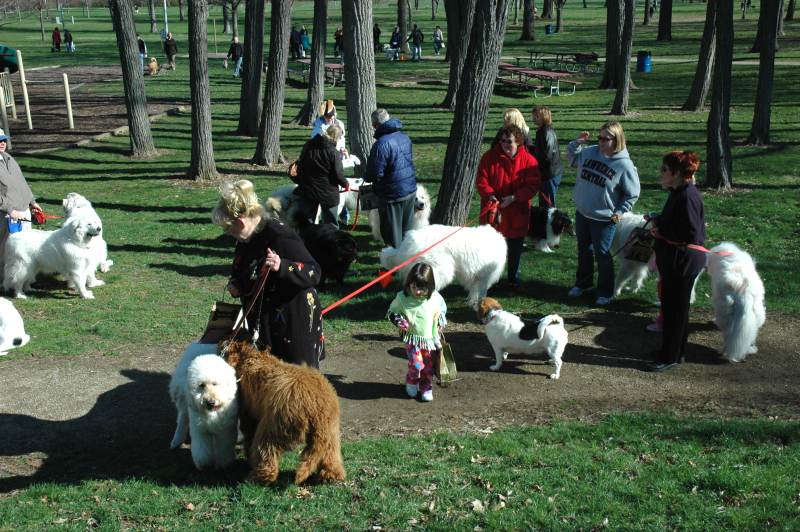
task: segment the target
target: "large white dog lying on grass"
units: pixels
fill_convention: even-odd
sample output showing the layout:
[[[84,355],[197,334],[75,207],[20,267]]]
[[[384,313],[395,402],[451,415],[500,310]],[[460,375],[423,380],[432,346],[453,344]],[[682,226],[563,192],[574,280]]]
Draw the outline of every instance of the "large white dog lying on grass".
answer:
[[[237,432],[237,416],[238,412],[237,383],[234,369],[221,357],[216,354],[216,344],[191,343],[185,350],[172,376],[169,387],[170,396],[177,409],[177,427],[171,443],[172,450],[180,447],[187,439],[188,434],[191,438],[191,453],[194,464],[199,470],[224,468],[234,463]]]
[[[479,301],[486,296],[487,290],[500,279],[506,264],[507,246],[505,238],[488,224],[476,227],[466,227],[460,230],[421,256],[414,262],[426,262],[433,267],[437,291],[456,281],[469,292],[467,302],[473,309],[477,309]],[[380,254],[380,264],[387,269],[391,269],[455,231],[459,227],[440,225],[430,225],[419,229],[409,231],[398,248],[385,247]],[[399,277],[404,280],[413,263],[410,263],[398,271]]]

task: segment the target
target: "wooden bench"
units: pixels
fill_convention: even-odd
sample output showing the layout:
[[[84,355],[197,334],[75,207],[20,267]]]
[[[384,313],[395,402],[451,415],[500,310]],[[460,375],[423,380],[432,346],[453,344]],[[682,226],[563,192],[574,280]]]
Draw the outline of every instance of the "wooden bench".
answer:
[[[534,98],[538,97],[538,91],[545,89],[545,85],[528,82],[520,81],[507,77],[497,76],[496,82],[505,87],[509,88],[527,90],[533,90]]]

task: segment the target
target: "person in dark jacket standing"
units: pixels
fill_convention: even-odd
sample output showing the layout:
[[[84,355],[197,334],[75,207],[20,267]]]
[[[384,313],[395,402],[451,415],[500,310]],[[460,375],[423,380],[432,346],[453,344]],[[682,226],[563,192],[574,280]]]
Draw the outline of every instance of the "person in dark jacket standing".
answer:
[[[290,33],[290,53],[291,59],[295,60],[301,58],[301,48],[300,33],[296,26],[292,26]]]
[[[64,41],[67,52],[74,53],[75,51],[75,47],[73,38],[72,33],[68,30],[64,30]]]
[[[377,23],[375,23],[373,27],[373,36],[374,50],[376,53],[381,51],[381,47],[380,38],[382,32]]]
[[[540,207],[556,207],[556,193],[561,181],[563,172],[563,165],[561,161],[557,136],[552,126],[552,117],[550,109],[545,106],[535,106],[532,115],[536,130],[534,142],[534,154],[538,162],[542,180],[541,184],[539,202]]]
[[[653,364],[648,366],[649,371],[660,372],[676,367],[683,361],[688,335],[688,319],[691,293],[695,280],[704,268],[706,263],[705,252],[691,246],[703,246],[705,239],[704,203],[700,194],[694,185],[694,174],[699,167],[699,158],[695,152],[672,151],[663,158],[660,176],[661,185],[670,192],[661,214],[651,219],[656,237],[655,249],[657,266],[662,285],[661,304],[664,318],[661,348]]]
[[[229,59],[235,63],[234,71],[233,76],[238,78],[240,75],[242,63],[243,55],[243,46],[239,41],[238,36],[234,36],[233,38],[227,54],[227,59]]]
[[[172,32],[169,32],[165,40],[163,45],[166,58],[168,63],[171,70],[175,70],[176,65],[175,62],[175,58],[178,52],[177,48],[177,44],[173,36]]]
[[[145,59],[147,55],[147,49],[146,44],[140,34],[136,33],[137,40],[137,44],[139,53],[140,60],[140,64],[142,71],[142,75],[145,71],[144,62],[145,64]]]
[[[374,183],[374,188],[379,200],[380,231],[383,239],[387,246],[398,247],[411,226],[417,188],[415,167],[413,162],[412,145],[410,138],[401,131],[402,127],[400,120],[391,117],[385,109],[378,108],[371,115],[372,125],[375,130],[376,141],[372,146],[367,162],[364,182]]]
[[[321,215],[322,223],[330,223],[338,228],[339,187],[349,190],[349,185],[344,176],[341,155],[336,148],[337,141],[343,134],[342,130],[337,124],[332,124],[322,133],[314,136],[306,142],[298,162],[298,171],[299,183],[294,193],[300,200],[300,211],[309,223],[315,223],[317,211],[321,206]]]
[[[59,28],[56,26],[53,31],[51,37],[52,42],[51,51],[53,52],[60,51],[61,43],[62,42],[61,35]]]
[[[411,42],[412,56],[412,61],[417,61],[421,60],[421,46],[424,40],[424,36],[422,31],[415,23],[411,32],[409,36],[409,41]]]

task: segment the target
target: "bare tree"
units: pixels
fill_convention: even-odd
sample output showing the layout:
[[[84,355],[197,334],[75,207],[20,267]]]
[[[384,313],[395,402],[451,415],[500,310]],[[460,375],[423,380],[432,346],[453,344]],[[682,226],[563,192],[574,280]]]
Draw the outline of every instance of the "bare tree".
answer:
[[[623,15],[623,28],[620,45],[620,54],[618,60],[616,87],[616,94],[610,114],[623,115],[627,114],[628,103],[629,99],[629,91],[631,86],[630,65],[632,50],[635,10],[635,0],[622,0],[621,10]]]
[[[732,185],[732,165],[730,127],[729,123],[731,94],[731,78],[734,30],[733,21],[733,3],[726,0],[713,0],[717,7],[716,48],[712,86],[711,107],[708,119],[707,130],[707,171],[703,186],[720,189],[730,189]]]
[[[752,46],[749,52],[752,53],[761,53],[767,46],[767,34],[766,24],[762,16],[760,14],[757,28],[757,32]],[[765,9],[773,6],[767,6],[767,4],[774,4],[778,2],[778,0],[760,0],[760,6],[759,13],[763,13]],[[777,39],[781,29],[779,25],[778,31],[774,33],[772,40],[774,41],[773,45],[776,51],[779,49]],[[778,13],[782,13],[782,0],[780,0],[780,5]]]
[[[148,11],[150,26],[150,33],[157,33],[158,31],[156,17],[156,13],[155,4],[154,0],[148,0]]]
[[[534,0],[524,0],[523,7],[523,17],[522,32],[520,40],[527,41],[535,41],[534,24],[534,18],[535,4]]]
[[[553,5],[554,0],[543,0],[542,7],[542,13],[540,18],[545,19],[552,19]]]
[[[370,114],[377,108],[375,81],[375,63],[372,32],[373,22],[372,2],[359,0],[341,0],[344,37],[345,79],[345,93],[347,104],[347,129],[351,152],[357,155],[365,163],[373,142],[373,131]],[[357,168],[358,175],[362,175],[365,164]]]
[[[652,13],[651,5],[654,0],[645,0],[643,25],[648,26],[650,22]]]
[[[231,22],[230,7],[229,0],[221,0],[220,4],[222,8],[223,26],[222,34],[231,34]]]
[[[231,28],[233,35],[239,35],[238,20],[238,9],[242,0],[231,0]]]
[[[184,13],[184,0],[178,0],[179,14],[179,21],[183,22],[185,20]]]
[[[599,88],[604,89],[616,88],[616,84],[618,77],[617,71],[623,66],[619,64],[622,36],[624,21],[622,8],[619,0],[610,0],[606,1],[607,11],[606,34],[606,60],[604,66],[604,73]]]
[[[461,81],[462,72],[468,50],[471,30],[473,23],[477,0],[445,0],[445,5],[448,35],[447,36],[447,44],[450,61],[448,90],[440,107],[454,111]]]
[[[258,135],[262,108],[262,80],[264,21],[264,13],[265,7],[264,0],[247,0],[245,7],[245,31],[243,47],[243,64],[241,73],[242,81],[240,96],[239,119],[237,131],[240,135],[253,136]]]
[[[129,129],[130,149],[133,156],[140,158],[148,158],[156,155],[147,109],[147,103],[143,76],[138,49],[135,27],[133,8],[132,4],[125,0],[109,0],[109,4],[121,62],[126,109]]]
[[[795,10],[796,6],[796,0],[789,0],[788,5],[787,3],[786,14],[784,20],[785,21],[793,21],[794,19]]]
[[[328,0],[314,0],[314,18],[310,67],[308,75],[308,87],[306,101],[292,122],[296,125],[309,126],[313,124],[317,111],[323,99],[324,89],[324,67],[325,59],[328,7]]]
[[[761,26],[763,20],[764,44],[761,48],[759,66],[759,74],[754,113],[751,129],[748,139],[748,144],[763,145],[770,144],[770,126],[771,102],[774,83],[774,69],[776,46],[776,36],[782,13],[779,3],[773,2],[762,2],[759,17],[759,25]]]
[[[476,133],[484,131],[502,47],[507,17],[508,0],[479,0],[476,7],[467,57],[461,76],[462,89],[458,98],[444,161],[443,173],[439,195],[432,217],[437,223],[460,225],[466,221],[470,202],[475,190],[475,178],[482,147],[483,136]]]
[[[692,86],[686,101],[681,110],[692,111],[702,111],[711,84],[716,46],[716,19],[717,13],[716,4],[717,0],[707,0],[706,17],[696,70]]]
[[[556,12],[556,32],[559,33],[563,31],[563,24],[562,11],[565,4],[567,0],[555,0]]]
[[[289,52],[288,48],[291,25],[291,18],[292,0],[271,0],[271,11],[270,38],[268,60],[268,67],[260,127],[257,145],[253,160],[254,164],[269,165],[284,164],[286,161],[280,149],[280,132],[284,103],[285,83]]]
[[[657,41],[671,41],[672,39],[671,33],[672,25],[672,10],[673,0],[661,0],[659,10],[659,24],[658,28]]]
[[[409,33],[410,23],[410,6],[407,4],[409,0],[397,0],[397,25],[399,29],[401,37],[401,48],[406,54],[410,50],[407,37]]]
[[[431,20],[435,20],[438,8],[439,0],[431,0]]]
[[[191,161],[188,173],[189,178],[200,180],[211,180],[216,178],[217,174],[213,150],[211,108],[210,90],[208,72],[208,40],[207,36],[208,0],[189,0],[188,29],[188,38],[190,77],[190,90],[192,105],[191,118],[192,140]]]

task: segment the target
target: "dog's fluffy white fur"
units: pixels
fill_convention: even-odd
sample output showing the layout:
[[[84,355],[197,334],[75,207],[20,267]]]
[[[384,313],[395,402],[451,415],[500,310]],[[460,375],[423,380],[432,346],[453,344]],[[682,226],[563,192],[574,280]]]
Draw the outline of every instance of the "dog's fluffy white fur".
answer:
[[[614,297],[618,297],[628,284],[632,283],[632,292],[637,293],[641,288],[649,273],[648,263],[625,259],[626,250],[620,251],[628,241],[634,229],[644,227],[646,222],[644,215],[627,212],[620,217],[612,244],[611,253],[617,257]]]
[[[25,332],[23,320],[20,314],[11,302],[4,298],[0,297],[0,356],[6,355],[10,349],[21,347],[25,345],[29,342],[30,338]]]
[[[555,380],[560,377],[563,353],[568,343],[568,333],[565,328],[563,319],[558,314],[551,314],[544,317],[535,324],[526,324],[517,316],[502,309],[501,305],[495,300],[491,298],[483,298],[480,303],[477,316],[484,325],[486,335],[494,351],[496,362],[489,367],[493,372],[500,369],[509,352],[527,354],[546,353],[555,367],[554,372],[548,377]]]
[[[279,188],[273,191],[264,204],[267,214],[273,218],[280,220],[289,225],[296,226],[298,203],[295,201],[296,197],[293,193],[298,185],[290,184]],[[340,193],[337,214],[341,214],[345,207],[349,209],[351,213],[355,211],[356,205],[356,190],[363,184],[363,179],[359,178],[347,178],[352,190]],[[316,223],[320,222],[320,215],[318,211]]]
[[[380,254],[380,263],[384,268],[391,269],[452,233],[455,233],[418,258],[416,262],[424,262],[432,265],[437,291],[455,282],[468,291],[468,303],[474,310],[490,288],[500,279],[506,264],[507,246],[505,238],[491,226],[465,227],[456,232],[458,226],[430,225],[419,229],[409,231],[398,248],[385,247]],[[413,263],[399,269],[399,277],[404,280]]]
[[[417,186],[416,198],[411,226],[411,229],[418,229],[428,226],[432,207],[430,195],[425,187],[418,183]],[[380,217],[377,208],[366,211],[373,238],[383,245],[384,243],[380,230]]]
[[[95,272],[98,270],[104,273],[108,272],[113,264],[113,261],[108,259],[107,244],[101,233],[91,240],[90,246],[96,265],[90,276],[90,282],[94,284],[95,278]],[[79,215],[82,212],[88,212],[90,216],[95,216],[99,217],[89,200],[80,194],[71,191],[62,201],[62,205],[64,210],[66,219]]]
[[[547,253],[554,253],[553,248],[559,248],[562,234],[575,235],[572,221],[566,213],[553,207],[547,208],[532,207],[531,211],[530,224],[528,235],[535,243],[535,249]]]
[[[94,299],[94,294],[87,289],[105,284],[93,276],[97,265],[95,254],[92,248],[92,242],[102,231],[102,223],[96,213],[81,210],[66,220],[63,226],[55,231],[44,231],[36,230],[14,233],[8,239],[5,251],[4,289],[12,292],[17,298],[26,298],[25,292],[40,273],[62,275],[75,290],[85,299]]]
[[[763,283],[756,270],[755,264],[751,256],[733,243],[724,242],[712,248],[708,257],[707,270],[711,278],[712,290],[712,299],[715,312],[715,322],[723,337],[722,355],[727,361],[742,362],[748,354],[757,353],[756,341],[759,330],[766,321],[764,301],[765,292]]]
[[[179,361],[169,384],[170,396],[177,409],[177,427],[170,447],[175,450],[184,443],[189,435],[191,439],[191,452],[193,461],[198,470],[221,469],[229,466],[235,461],[235,447],[237,436],[237,418],[238,412],[237,383],[234,369],[221,357],[216,355],[216,344],[191,343],[187,348]]]

